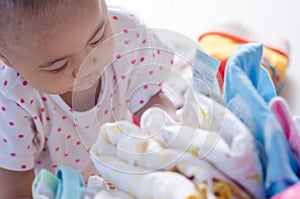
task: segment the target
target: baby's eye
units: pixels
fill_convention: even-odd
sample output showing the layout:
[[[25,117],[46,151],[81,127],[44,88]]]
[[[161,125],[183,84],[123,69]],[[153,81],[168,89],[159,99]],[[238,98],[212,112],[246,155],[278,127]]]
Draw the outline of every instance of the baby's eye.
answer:
[[[105,35],[103,34],[98,40],[94,41],[91,43],[90,44],[91,46],[95,46],[99,44],[104,40],[105,40]]]
[[[67,68],[68,62],[67,62],[62,66],[53,70],[50,70],[46,71],[49,72],[51,74],[56,74],[62,72],[64,69],[65,71],[66,66]]]

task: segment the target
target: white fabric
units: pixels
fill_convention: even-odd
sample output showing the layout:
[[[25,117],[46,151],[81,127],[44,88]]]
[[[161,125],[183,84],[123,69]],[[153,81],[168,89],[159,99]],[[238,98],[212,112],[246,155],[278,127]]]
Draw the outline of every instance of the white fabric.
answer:
[[[148,109],[141,118],[141,129],[126,122],[108,123],[102,127],[97,141],[90,152],[93,160],[101,175],[122,190],[130,193],[138,198],[147,192],[146,188],[154,186],[153,178],[148,177],[152,174],[161,176],[164,194],[168,194],[170,177],[164,177],[164,170],[177,171],[182,175],[193,179],[194,188],[187,178],[182,182],[174,177],[171,181],[180,188],[172,187],[173,198],[180,195],[182,190],[187,190],[181,198],[193,195],[198,198],[196,187],[205,184],[211,191],[216,179],[224,183],[236,194],[233,198],[245,198],[249,197],[264,198],[264,193],[260,163],[253,138],[248,129],[227,109],[202,95],[196,95],[194,100],[192,96],[186,95],[187,102],[182,111],[184,120],[179,124],[170,118],[165,111],[158,108]],[[156,198],[153,192],[160,193],[158,188],[151,188],[146,195],[150,198]],[[169,198],[162,194],[160,198]],[[190,188],[182,188],[186,185]]]

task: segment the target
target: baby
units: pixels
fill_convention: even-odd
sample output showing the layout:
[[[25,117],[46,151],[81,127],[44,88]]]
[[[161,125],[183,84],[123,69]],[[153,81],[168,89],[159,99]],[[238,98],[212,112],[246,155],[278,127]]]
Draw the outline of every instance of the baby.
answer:
[[[0,159],[0,198],[8,198],[31,197],[31,185],[35,174],[45,167],[54,173],[60,165],[69,166],[79,171],[86,179],[91,175],[97,174],[88,153],[90,147],[96,139],[100,126],[105,123],[120,120],[131,120],[132,114],[138,122],[144,110],[154,105],[162,107],[174,116],[176,108],[160,90],[161,84],[149,84],[141,79],[160,74],[160,81],[165,68],[161,65],[150,65],[160,59],[165,66],[171,66],[173,62],[171,55],[163,51],[164,46],[152,32],[144,29],[144,24],[133,14],[116,7],[108,7],[103,0],[0,0],[0,146],[1,150]],[[155,43],[156,48],[141,48],[150,46]],[[141,50],[132,52],[132,49],[140,47]],[[143,70],[138,70],[143,63]]]

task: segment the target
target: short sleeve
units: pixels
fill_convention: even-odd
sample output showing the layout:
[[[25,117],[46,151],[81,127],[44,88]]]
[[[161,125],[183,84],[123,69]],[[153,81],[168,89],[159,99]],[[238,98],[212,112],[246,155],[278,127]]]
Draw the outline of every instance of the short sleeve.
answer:
[[[127,12],[117,13],[111,13],[112,21],[115,29],[121,26],[118,22],[122,24],[121,31],[116,29],[114,38],[116,51],[115,59],[113,62],[115,73],[116,71],[117,86],[116,90],[125,91],[121,97],[129,103],[129,108],[132,113],[136,112],[144,106],[149,100],[149,99],[160,91],[163,84],[168,79],[173,63],[174,53],[170,51],[167,45],[163,43],[153,29],[146,27],[144,24],[136,15],[126,11]]]
[[[0,95],[0,147],[1,151],[0,156],[0,167],[5,169],[17,171],[24,171],[32,169],[34,166],[34,161],[37,155],[39,143],[39,141],[36,136],[37,132],[36,132],[33,120],[29,115],[19,104],[12,100],[7,99],[1,92]]]
[[[131,112],[135,113],[145,105],[149,101],[151,97],[158,93],[162,89],[164,84],[169,77],[171,69],[172,71],[173,60],[174,54],[168,48],[151,29],[147,28],[139,30],[144,37],[142,41],[148,41],[146,45],[141,47],[137,47],[137,50],[133,52],[134,61],[136,59],[138,63],[133,67],[130,73],[130,80],[128,90],[128,97],[130,100],[130,108]]]

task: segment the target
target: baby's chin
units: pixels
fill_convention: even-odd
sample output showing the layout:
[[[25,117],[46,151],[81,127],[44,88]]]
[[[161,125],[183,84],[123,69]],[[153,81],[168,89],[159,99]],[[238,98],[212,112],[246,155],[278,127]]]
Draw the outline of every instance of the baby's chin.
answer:
[[[74,87],[72,87],[70,91],[75,92],[80,92],[87,91],[93,87],[96,88],[94,87],[98,85],[95,85],[99,83],[99,82],[100,81],[96,80],[92,82],[90,81],[85,81],[79,84],[74,85]]]

